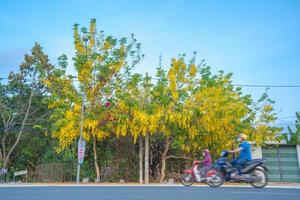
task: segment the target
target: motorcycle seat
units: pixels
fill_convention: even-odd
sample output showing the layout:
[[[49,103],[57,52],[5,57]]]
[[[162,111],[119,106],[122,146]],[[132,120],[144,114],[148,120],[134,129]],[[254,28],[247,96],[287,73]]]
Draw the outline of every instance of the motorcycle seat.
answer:
[[[259,163],[264,161],[264,159],[255,159],[251,160],[244,164],[247,165],[254,164],[255,163]]]

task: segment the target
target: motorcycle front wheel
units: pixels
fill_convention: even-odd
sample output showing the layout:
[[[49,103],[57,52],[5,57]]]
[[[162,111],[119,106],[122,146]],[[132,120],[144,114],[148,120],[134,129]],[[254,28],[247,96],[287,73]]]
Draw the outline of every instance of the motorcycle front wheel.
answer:
[[[207,172],[206,182],[209,186],[214,188],[219,187],[223,184],[225,180],[223,175],[224,174],[219,171],[215,169],[212,169]]]
[[[194,182],[192,174],[186,173],[185,173],[181,175],[181,179],[180,179],[182,184],[185,186],[191,186],[193,183]]]
[[[268,183],[268,176],[265,170],[256,168],[256,169],[253,170],[251,175],[255,178],[256,178],[258,179],[259,180],[252,183],[250,183],[253,187],[258,188],[264,188]]]

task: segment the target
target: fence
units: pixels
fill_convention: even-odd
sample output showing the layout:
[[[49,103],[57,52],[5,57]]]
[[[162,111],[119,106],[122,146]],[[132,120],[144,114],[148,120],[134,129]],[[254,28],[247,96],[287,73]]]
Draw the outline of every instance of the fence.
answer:
[[[67,163],[69,164],[63,163],[51,163],[49,164],[42,164],[38,165],[37,170],[34,172],[33,177],[35,177],[33,181],[44,182],[67,182],[75,180],[76,168],[76,164],[72,163]]]

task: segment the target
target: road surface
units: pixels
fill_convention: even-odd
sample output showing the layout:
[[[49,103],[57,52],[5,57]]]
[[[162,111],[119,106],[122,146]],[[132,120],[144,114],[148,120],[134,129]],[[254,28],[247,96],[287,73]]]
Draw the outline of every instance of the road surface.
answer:
[[[0,200],[86,200],[162,200],[242,200],[300,200],[300,189],[276,188],[254,189],[256,188],[245,188],[225,187],[219,188],[197,187],[154,187],[116,186],[108,186],[104,187],[98,186],[86,186],[82,187],[70,186],[61,186],[39,187],[0,187]]]

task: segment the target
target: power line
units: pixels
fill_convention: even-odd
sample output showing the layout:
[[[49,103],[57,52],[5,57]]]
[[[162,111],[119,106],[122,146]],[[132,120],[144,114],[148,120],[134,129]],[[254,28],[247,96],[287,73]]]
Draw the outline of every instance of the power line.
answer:
[[[300,84],[292,85],[273,85],[269,84],[271,85],[263,84],[232,84],[232,86],[239,87],[249,87],[264,88],[300,88]],[[158,78],[152,77],[153,80],[158,80]]]
[[[232,84],[232,86],[239,87],[244,87],[261,88],[300,88],[300,85],[268,85],[252,84]],[[0,81],[3,80],[7,80],[10,78],[4,78],[0,77]],[[78,79],[74,77],[73,79],[74,81],[78,81]],[[157,78],[153,77],[150,79],[157,80]]]
[[[287,117],[281,117],[276,119],[285,119],[296,118],[296,116],[289,116]]]
[[[292,126],[296,124],[292,123],[286,123],[288,124],[282,123],[276,123],[271,125],[278,126]]]
[[[240,87],[252,87],[267,88],[300,88],[300,85],[264,85],[248,84],[233,84],[233,86]]]

